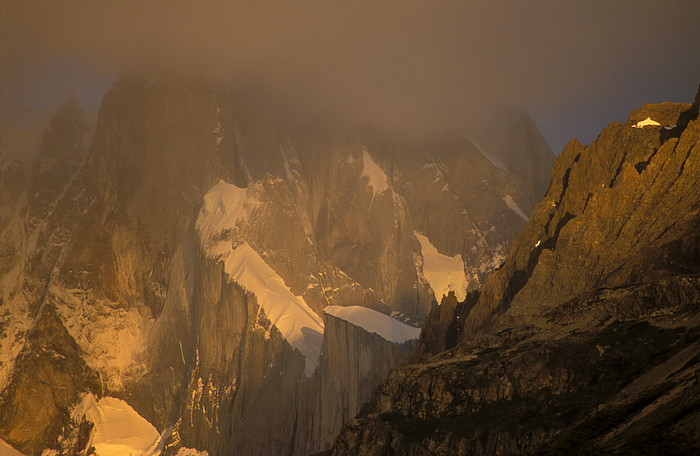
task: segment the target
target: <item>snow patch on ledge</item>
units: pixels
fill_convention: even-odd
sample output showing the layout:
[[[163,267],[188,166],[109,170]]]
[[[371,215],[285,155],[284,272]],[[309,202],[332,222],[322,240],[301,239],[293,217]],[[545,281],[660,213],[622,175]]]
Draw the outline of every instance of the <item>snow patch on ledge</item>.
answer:
[[[643,128],[647,126],[658,126],[662,125],[660,123],[653,120],[649,117],[647,117],[647,118],[643,120],[638,122],[634,125],[631,127],[636,128]]]
[[[346,321],[367,331],[376,334],[390,342],[397,343],[401,343],[418,338],[420,334],[421,329],[410,326],[399,321],[384,314],[365,307],[357,306],[328,306],[323,310],[327,314]]]
[[[363,146],[363,160],[362,158],[363,168],[361,176],[368,177],[368,185],[372,187],[374,194],[381,193],[389,189],[388,180],[386,175],[379,165],[375,162],[367,150]]]
[[[241,188],[221,181],[210,189],[204,197],[203,205],[196,222],[196,229],[204,246],[211,249],[213,241],[225,231],[234,228],[239,221],[244,221],[254,209],[261,204],[255,196],[255,188]]]
[[[529,218],[528,217],[521,209],[520,207],[509,194],[501,198],[502,199],[508,207],[510,209],[520,216],[523,220],[527,222]]]
[[[423,260],[422,270],[425,277],[433,291],[436,301],[440,302],[443,295],[447,295],[450,291],[454,291],[456,297],[459,301],[463,301],[466,297],[466,290],[468,283],[464,270],[464,264],[459,254],[452,257],[439,253],[427,237],[419,233],[414,231],[414,234],[420,243]]]
[[[210,258],[224,261],[224,270],[228,277],[256,297],[258,303],[272,323],[293,348],[297,349],[306,359],[305,374],[310,377],[317,367],[319,358],[324,329],[322,319],[307,304],[303,298],[293,294],[282,278],[261,257],[246,241],[234,247],[234,243],[226,234],[247,218],[260,203],[255,195],[257,191],[253,188],[243,189],[230,184],[219,182],[204,196],[204,203],[197,220],[196,226],[205,254]]]

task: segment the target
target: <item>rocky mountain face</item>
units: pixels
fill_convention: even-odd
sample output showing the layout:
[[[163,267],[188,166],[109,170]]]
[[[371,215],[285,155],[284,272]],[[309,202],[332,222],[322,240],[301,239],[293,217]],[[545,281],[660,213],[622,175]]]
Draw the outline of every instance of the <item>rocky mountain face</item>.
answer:
[[[696,454],[700,449],[700,210],[700,91],[692,105],[671,103],[646,105],[631,114],[626,124],[612,123],[589,148],[572,141],[555,162],[549,189],[511,249],[506,262],[488,278],[482,288],[461,302],[450,295],[426,320],[417,349],[411,354],[411,363],[392,371],[360,414],[345,426],[328,455],[586,454]]]
[[[525,181],[515,178],[495,156],[488,155],[469,141],[457,141],[442,139],[422,153],[418,150],[411,154],[396,152],[393,161],[396,167],[394,173],[399,176],[400,191],[411,208],[410,215],[415,230],[426,234],[437,249],[451,256],[457,254],[465,259],[468,289],[477,289],[488,274],[504,261],[509,240],[516,237],[536,201],[538,193],[528,189]],[[551,162],[542,166],[551,168]]]
[[[298,426],[297,439],[301,439],[298,448],[314,453],[331,447],[335,436],[344,423],[354,416],[351,411],[359,412],[362,405],[370,399],[374,389],[408,354],[415,344],[413,339],[403,343],[390,342],[375,333],[365,330],[343,319],[324,313],[325,332],[316,382],[311,388],[314,393],[312,402],[304,405],[307,427]],[[339,371],[350,375],[336,375]]]
[[[4,277],[8,276],[20,259],[23,248],[23,228],[19,212],[22,208],[21,202],[26,184],[26,172],[23,165],[10,156],[4,144],[0,143],[0,229],[3,234],[0,238],[0,273]],[[15,278],[3,283],[3,291],[0,299],[7,300],[8,290],[6,284]]]
[[[157,428],[165,454],[176,454],[181,447],[196,448],[213,454],[307,454],[327,449],[345,420],[355,415],[378,383],[405,357],[413,343],[323,311],[330,306],[372,308],[381,317],[394,313],[408,320],[421,320],[433,306],[439,290],[453,290],[459,295],[474,287],[498,264],[537,200],[530,183],[467,141],[441,141],[424,145],[406,145],[375,137],[364,140],[301,130],[284,133],[248,122],[225,94],[195,85],[124,77],[105,95],[94,131],[73,99],[68,101],[46,130],[38,163],[28,173],[3,151],[0,157],[1,300],[0,331],[0,437],[25,454],[40,454],[46,447],[67,455],[89,452],[92,424],[75,414],[84,395],[120,397]],[[435,285],[442,263],[455,265],[460,280]],[[400,332],[415,329],[394,320],[387,325]],[[436,224],[436,216],[456,222]]]
[[[530,192],[539,198],[546,193],[552,162],[550,150],[534,121],[528,113],[521,109],[513,109],[508,111],[503,111],[496,115],[490,123],[473,132],[474,139],[489,152],[490,157],[503,168],[511,170],[523,181]],[[503,130],[510,133],[502,134]]]

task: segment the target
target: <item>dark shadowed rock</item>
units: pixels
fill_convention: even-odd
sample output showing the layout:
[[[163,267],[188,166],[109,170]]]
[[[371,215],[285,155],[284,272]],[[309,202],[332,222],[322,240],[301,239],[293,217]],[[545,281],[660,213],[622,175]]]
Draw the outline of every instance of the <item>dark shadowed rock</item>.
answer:
[[[80,393],[91,392],[99,396],[102,390],[99,376],[87,366],[83,359],[81,351],[75,341],[68,333],[54,310],[49,306],[45,306],[27,335],[27,342],[15,363],[14,375],[0,397],[0,410],[4,410],[0,418],[0,436],[5,440],[27,455],[39,455],[48,447],[58,448],[58,437],[64,433],[64,427],[71,422],[71,409],[78,400]]]
[[[26,185],[26,173],[23,165],[11,156],[4,144],[0,143],[0,232],[4,233],[0,240],[0,277],[8,273],[17,262],[21,260],[21,256],[23,229],[21,220],[18,220],[18,212],[21,208],[20,200]]]
[[[60,197],[61,193],[78,172],[86,154],[91,129],[84,112],[72,94],[52,119],[43,136],[38,158],[31,170],[27,192],[30,215],[29,223],[31,227],[47,217],[52,204]]]

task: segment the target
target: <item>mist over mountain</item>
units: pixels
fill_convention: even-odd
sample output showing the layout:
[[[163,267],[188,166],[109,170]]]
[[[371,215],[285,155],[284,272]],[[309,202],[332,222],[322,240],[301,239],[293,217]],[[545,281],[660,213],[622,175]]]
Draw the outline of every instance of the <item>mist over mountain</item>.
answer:
[[[0,456],[452,455],[527,454],[699,454],[700,159],[698,155],[700,91],[690,100],[700,74],[699,3],[691,0],[566,3],[396,1],[336,3],[300,2],[79,1],[43,2],[10,0],[0,3]]]
[[[326,455],[597,454],[695,454],[700,448],[698,315],[700,300],[700,156],[699,88],[693,104],[647,104],[631,113],[626,123],[612,122],[589,147],[572,140],[554,164],[550,186],[515,242],[502,266],[490,275],[483,286],[460,302],[451,294],[427,317],[418,345],[404,366],[392,371],[357,418],[348,422]]]
[[[695,57],[700,51],[694,20],[700,13],[700,6],[694,1],[676,1],[660,6],[654,1],[595,2],[584,5],[548,1],[529,4],[513,1],[493,3],[407,1],[357,2],[346,4],[271,1],[263,5],[243,1],[196,3],[186,1],[146,2],[131,1],[101,4],[74,0],[55,3],[10,0],[2,3],[0,108],[5,114],[21,108],[57,110],[67,91],[74,88],[87,111],[97,110],[102,95],[122,73],[151,71],[156,77],[181,76],[184,81],[196,80],[232,92],[247,111],[288,123],[334,122],[344,127],[367,124],[402,134],[415,136],[456,131],[468,137],[500,108],[523,108],[532,114],[556,153],[574,136],[587,143],[612,119],[623,121],[627,113],[644,102],[681,101],[694,89],[700,65]],[[677,69],[672,75],[662,69],[670,67]]]
[[[3,157],[3,235],[1,372],[0,437],[26,454],[40,454],[48,448],[66,454],[105,453],[116,441],[101,437],[117,432],[110,420],[95,422],[95,416],[125,413],[149,443],[131,443],[130,451],[173,454],[191,447],[212,454],[309,454],[329,448],[335,435],[369,398],[374,387],[408,354],[420,333],[419,324],[444,295],[476,289],[501,261],[547,183],[540,168],[550,168],[554,156],[528,114],[516,111],[498,134],[511,139],[487,148],[458,135],[435,136],[419,142],[374,128],[341,130],[333,125],[291,126],[248,114],[228,92],[175,78],[159,79],[126,75],[105,96],[94,127],[73,97],[67,100],[46,128],[37,160],[26,170],[6,152]]]

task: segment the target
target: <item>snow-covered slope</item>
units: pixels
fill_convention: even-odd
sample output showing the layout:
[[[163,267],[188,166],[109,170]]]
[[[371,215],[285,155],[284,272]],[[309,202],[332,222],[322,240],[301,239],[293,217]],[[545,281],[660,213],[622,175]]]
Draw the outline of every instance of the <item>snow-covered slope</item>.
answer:
[[[256,199],[249,194],[250,189],[243,189],[231,184],[220,182],[211,189],[204,197],[204,204],[196,223],[196,227],[207,255],[214,259],[223,259],[228,277],[254,295],[267,316],[288,342],[305,356],[306,360],[305,374],[310,377],[317,367],[323,335],[323,321],[307,304],[302,297],[294,295],[284,281],[261,257],[247,242],[243,242],[234,247],[232,239],[224,238],[226,233],[234,229],[258,203]]]
[[[306,303],[302,297],[295,296],[286,285],[283,280],[260,256],[254,249],[244,242],[230,252],[225,261],[225,270],[230,278],[256,296],[258,303],[264,310],[267,316],[289,343],[306,357],[306,365],[305,372],[307,376],[311,376],[317,365],[324,331],[322,320]]]
[[[94,446],[96,456],[156,456],[161,455],[169,429],[161,435],[152,424],[138,413],[127,403],[120,399],[112,397],[103,397],[98,402],[92,394],[88,393],[83,395],[81,400],[72,412],[73,418],[79,421],[85,419],[94,424],[90,434],[90,439],[87,447]],[[207,456],[207,452],[184,447],[178,451],[177,456]],[[0,442],[0,456],[6,456],[1,445],[5,442]],[[7,456],[16,456],[10,452]]]
[[[123,400],[111,397],[103,397],[98,401],[90,394],[86,394],[81,405],[84,411],[85,418],[94,424],[91,439],[97,456],[147,455],[154,454],[160,435],[153,425],[140,415]]]
[[[458,300],[462,301],[466,298],[467,280],[464,271],[464,264],[459,254],[452,257],[439,253],[427,237],[415,231],[414,234],[420,243],[423,260],[423,273],[434,293],[435,297],[438,302],[442,299],[443,295],[447,295],[450,291],[454,291]]]
[[[405,324],[397,320],[379,312],[360,306],[328,306],[323,310],[328,314],[349,322],[356,326],[360,327],[369,332],[377,334],[388,341],[396,343],[403,343],[409,340],[417,339],[420,334],[420,328],[416,328]]]

